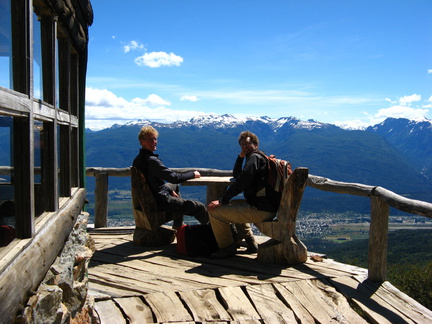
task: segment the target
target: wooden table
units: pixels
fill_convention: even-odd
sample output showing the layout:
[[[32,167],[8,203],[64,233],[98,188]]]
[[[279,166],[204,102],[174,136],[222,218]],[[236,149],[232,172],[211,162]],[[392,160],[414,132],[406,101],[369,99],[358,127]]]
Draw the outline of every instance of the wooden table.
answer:
[[[182,183],[181,186],[207,186],[206,195],[206,206],[212,201],[221,198],[225,192],[226,189],[232,182],[229,180],[233,178],[229,176],[203,176],[203,177],[191,179]]]

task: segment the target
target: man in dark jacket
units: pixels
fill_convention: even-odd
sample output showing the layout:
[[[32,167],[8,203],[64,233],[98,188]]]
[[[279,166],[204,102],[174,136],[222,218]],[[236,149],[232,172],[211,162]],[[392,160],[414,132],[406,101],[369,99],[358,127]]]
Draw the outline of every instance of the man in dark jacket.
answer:
[[[139,169],[144,176],[154,196],[160,210],[166,211],[173,214],[194,216],[201,224],[207,224],[209,220],[207,211],[205,205],[200,202],[181,198],[178,193],[178,185],[173,187],[165,183],[177,184],[193,178],[198,178],[202,175],[197,171],[192,171],[185,173],[178,173],[166,167],[154,152],[156,150],[158,138],[158,131],[151,126],[143,126],[140,131],[138,137],[141,147],[140,153],[136,157],[133,162],[133,166]]]
[[[222,198],[211,202],[208,207],[212,229],[218,244],[219,250],[212,254],[212,258],[223,258],[231,256],[236,253],[236,243],[232,235],[231,226],[232,223],[241,224],[260,222],[274,218],[278,209],[280,201],[280,197],[275,197],[269,194],[270,191],[265,190],[267,178],[267,160],[258,152],[259,141],[257,136],[249,131],[245,131],[240,134],[239,141],[241,152],[237,158],[234,168],[233,174],[235,179],[234,183],[229,187]],[[243,191],[245,200],[241,199],[231,200],[232,198],[241,193]]]

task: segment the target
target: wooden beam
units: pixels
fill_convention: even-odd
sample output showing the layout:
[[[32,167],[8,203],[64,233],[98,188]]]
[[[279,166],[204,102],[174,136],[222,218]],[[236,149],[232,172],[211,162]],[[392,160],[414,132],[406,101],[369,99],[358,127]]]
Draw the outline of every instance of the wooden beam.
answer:
[[[33,122],[32,118],[14,118],[13,125],[13,151],[14,171],[12,180],[14,187],[14,193],[15,213],[17,237],[22,239],[31,237],[34,233],[34,218],[35,214],[34,205],[34,147]]]
[[[108,208],[107,210],[108,200],[108,173],[99,173],[94,177],[96,177],[95,188],[95,228],[103,227],[107,227]]]
[[[22,252],[14,259],[13,264],[0,273],[0,285],[1,289],[0,300],[2,307],[0,314],[0,323],[12,323],[21,304],[26,301],[31,290],[35,290],[43,278],[60,251],[63,248],[65,240],[71,231],[85,203],[85,189],[80,189],[57,214],[53,214],[52,220],[35,236]]]
[[[432,203],[406,198],[402,196],[398,195],[393,192],[381,187],[375,187],[372,194],[381,197],[379,198],[388,204],[393,207],[406,212],[418,215],[425,216],[432,219]]]
[[[336,181],[326,178],[312,175],[309,175],[307,185],[313,188],[319,189],[320,190],[333,192],[343,194],[348,194],[361,196],[368,197],[372,191],[376,187],[357,183],[348,183],[344,182]]]
[[[371,196],[371,218],[369,238],[368,263],[368,271],[369,269],[368,277],[373,281],[385,281],[387,274],[387,260],[388,238],[388,223],[390,210],[389,205],[376,196]]]

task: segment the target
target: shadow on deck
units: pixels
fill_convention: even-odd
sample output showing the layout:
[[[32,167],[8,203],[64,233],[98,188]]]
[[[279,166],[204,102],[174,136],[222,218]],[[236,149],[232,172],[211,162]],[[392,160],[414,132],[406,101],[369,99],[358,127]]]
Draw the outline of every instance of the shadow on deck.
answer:
[[[90,231],[95,243],[96,251],[90,262],[89,270],[90,294],[94,296],[96,309],[102,323],[160,323],[172,322],[181,323],[208,322],[228,323],[237,322],[260,323],[398,323],[432,323],[432,312],[387,282],[379,284],[367,280],[367,270],[326,259],[313,262],[311,252],[306,263],[293,266],[285,266],[260,263],[255,259],[256,255],[242,254],[242,250],[234,257],[222,260],[214,260],[200,257],[192,258],[181,256],[175,251],[175,244],[154,248],[146,248],[133,245],[132,240],[133,228],[103,228]]]

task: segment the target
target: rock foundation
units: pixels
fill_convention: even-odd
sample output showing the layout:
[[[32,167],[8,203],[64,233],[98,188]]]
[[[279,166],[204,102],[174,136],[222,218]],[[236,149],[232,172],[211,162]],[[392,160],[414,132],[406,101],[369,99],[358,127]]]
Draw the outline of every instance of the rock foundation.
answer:
[[[81,213],[60,254],[49,270],[38,289],[29,299],[22,312],[17,318],[16,323],[99,323],[97,316],[94,315],[94,301],[92,297],[88,295],[88,266],[90,259],[94,252],[94,243],[87,231],[87,227],[88,213]]]

